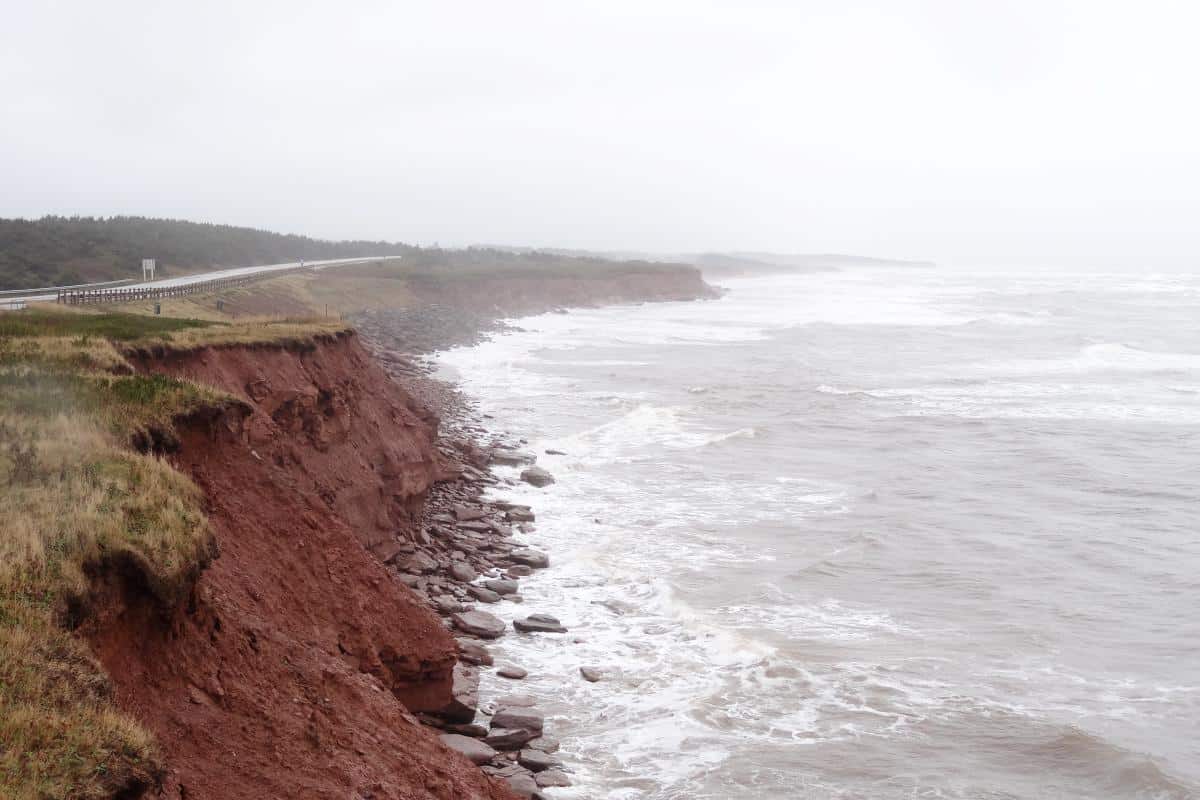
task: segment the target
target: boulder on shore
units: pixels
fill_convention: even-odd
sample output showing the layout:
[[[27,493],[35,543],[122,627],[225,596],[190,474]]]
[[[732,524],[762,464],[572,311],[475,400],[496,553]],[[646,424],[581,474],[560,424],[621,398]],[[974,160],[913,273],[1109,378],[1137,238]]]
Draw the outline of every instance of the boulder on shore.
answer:
[[[455,664],[452,674],[452,699],[448,704],[438,711],[437,715],[451,723],[466,724],[473,721],[477,712],[478,702],[479,675],[477,669],[459,662]]]
[[[474,610],[454,614],[450,616],[454,626],[465,633],[485,639],[496,639],[504,634],[506,627],[502,620],[487,612]]]
[[[480,765],[488,763],[497,756],[497,752],[493,747],[478,739],[458,734],[442,734],[439,738],[447,746],[463,754],[475,764]]]
[[[524,729],[510,729],[493,727],[483,741],[495,749],[505,751],[517,751],[530,741],[538,736],[537,732]]]
[[[524,470],[520,473],[520,479],[536,487],[541,488],[554,483],[555,481],[553,475],[546,470],[540,467],[531,467]]]
[[[496,674],[501,677],[516,680],[524,679],[528,674],[527,670],[515,665],[508,665],[497,670]]]
[[[542,714],[528,708],[513,707],[499,710],[492,718],[490,725],[492,729],[520,729],[534,732],[539,735],[543,729],[544,719]]]
[[[581,666],[579,669],[581,676],[587,681],[592,682],[596,682],[600,681],[602,676],[599,670],[595,667]]]
[[[556,617],[544,614],[533,614],[524,618],[514,619],[513,624],[515,629],[522,632],[559,633],[566,633],[567,630]]]
[[[496,448],[491,453],[491,459],[492,463],[508,466],[518,466],[532,464],[536,461],[536,457],[531,454],[507,448]]]
[[[509,554],[509,559],[519,565],[523,565],[533,568],[545,568],[549,566],[549,556],[543,552],[529,548],[516,549]]]

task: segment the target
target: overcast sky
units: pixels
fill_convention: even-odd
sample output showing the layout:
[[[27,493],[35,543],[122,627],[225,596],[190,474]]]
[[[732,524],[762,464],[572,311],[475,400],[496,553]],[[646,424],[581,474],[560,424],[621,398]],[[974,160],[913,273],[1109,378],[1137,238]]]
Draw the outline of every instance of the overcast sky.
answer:
[[[611,249],[833,251],[969,262],[1200,263],[1200,46],[1200,4],[1192,2],[942,1],[680,2],[250,2],[52,2],[6,3],[0,31],[0,216],[141,214],[233,223],[335,238],[368,237],[447,245],[480,242]]]

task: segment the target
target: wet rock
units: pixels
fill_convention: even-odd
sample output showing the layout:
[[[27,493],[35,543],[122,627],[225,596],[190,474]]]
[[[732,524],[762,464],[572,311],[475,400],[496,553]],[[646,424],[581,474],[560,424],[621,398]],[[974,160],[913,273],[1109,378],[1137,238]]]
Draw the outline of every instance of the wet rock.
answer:
[[[485,509],[477,507],[462,505],[456,505],[453,510],[453,517],[455,521],[462,522],[477,520],[486,517],[488,513]]]
[[[518,750],[537,737],[537,732],[524,729],[510,729],[493,727],[483,741],[491,747],[497,750],[512,751]]]
[[[543,552],[529,548],[514,550],[508,557],[517,564],[527,566],[531,568],[545,568],[549,566],[549,557]]]
[[[527,746],[532,749],[536,749],[546,753],[552,753],[557,752],[560,748],[560,744],[558,740],[550,737],[546,737],[542,736],[530,741]]]
[[[471,521],[458,523],[457,528],[461,531],[468,531],[476,533],[486,533],[493,530],[493,525],[489,521]]]
[[[501,677],[516,680],[524,679],[528,674],[527,670],[514,665],[508,665],[497,670],[496,674]]]
[[[532,569],[530,566],[523,564],[516,564],[508,568],[505,574],[512,578],[523,577],[532,574]]]
[[[548,455],[553,455],[564,456],[568,454],[560,450],[554,449],[547,449],[543,452]]]
[[[475,641],[464,639],[456,639],[460,650],[459,657],[460,661],[470,664],[489,666],[493,665],[494,660],[487,648]]]
[[[520,751],[518,758],[518,763],[532,772],[536,773],[550,768],[559,766],[562,762],[557,757],[535,749],[524,749]]]
[[[487,734],[487,728],[478,723],[470,723],[466,724],[447,724],[442,727],[448,733],[452,733],[475,738],[484,738]]]
[[[509,729],[521,729],[535,732],[538,736],[542,732],[544,719],[542,714],[531,709],[519,708],[507,708],[499,711],[492,717],[490,725],[492,729],[500,728]]]
[[[550,472],[540,467],[531,467],[524,470],[520,473],[520,479],[534,486],[540,488],[554,483],[556,481]]]
[[[489,613],[481,611],[467,611],[451,615],[451,619],[455,627],[468,634],[485,639],[496,639],[503,635],[506,629],[504,622],[497,617]]]
[[[602,676],[599,670],[595,667],[581,666],[579,669],[581,676],[587,681],[592,682],[596,682],[600,681]]]
[[[536,457],[530,454],[519,451],[506,448],[497,448],[491,452],[491,459],[493,463],[509,466],[519,466],[528,464],[532,464],[536,461]]]
[[[412,574],[426,574],[432,572],[437,569],[438,565],[434,559],[422,551],[418,551],[399,562],[400,569],[405,572]]]
[[[507,512],[507,517],[510,522],[531,522],[535,521],[535,514],[527,507],[514,507]]]
[[[512,708],[532,707],[537,704],[535,700],[531,695],[517,694],[508,694],[497,698],[495,702],[497,709]]]
[[[473,721],[477,713],[478,703],[479,676],[477,668],[459,663],[455,664],[452,675],[452,700],[438,712],[438,716],[451,723],[465,724]]]
[[[448,571],[451,577],[458,581],[465,583],[472,581],[477,577],[477,573],[467,564],[460,561],[456,561],[451,564]]]
[[[443,595],[438,597],[433,601],[435,606],[439,612],[446,615],[466,611],[467,607],[462,603],[451,597]]]
[[[483,582],[485,587],[499,595],[504,595],[515,594],[519,589],[518,581],[505,579],[490,579]]]
[[[564,633],[568,631],[555,617],[544,614],[533,614],[521,619],[514,619],[513,624],[515,629],[522,632],[559,633]]]
[[[518,797],[527,798],[534,800],[539,800],[544,796],[539,792],[539,788],[533,777],[527,774],[519,774],[506,778],[510,788]]]
[[[486,603],[494,603],[499,602],[501,596],[497,593],[488,588],[482,586],[470,585],[467,588],[467,592],[481,602]]]
[[[478,765],[486,764],[496,757],[497,751],[490,745],[478,739],[463,735],[450,733],[451,734],[443,734],[439,737],[445,745],[463,754],[474,763]]]
[[[534,777],[537,786],[544,788],[555,787],[566,787],[572,785],[569,778],[563,771],[556,769],[550,769],[537,773]]]

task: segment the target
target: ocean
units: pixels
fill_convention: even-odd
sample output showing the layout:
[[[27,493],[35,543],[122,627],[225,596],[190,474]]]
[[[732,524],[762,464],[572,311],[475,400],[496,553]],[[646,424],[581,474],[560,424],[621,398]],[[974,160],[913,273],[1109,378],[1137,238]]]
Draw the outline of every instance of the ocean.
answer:
[[[525,603],[488,607],[506,619],[537,610],[557,615],[571,630],[566,636],[509,635],[493,647],[498,663],[516,663],[531,672],[520,684],[485,675],[484,695],[516,691],[537,696],[576,781],[559,798],[1200,798],[1200,273],[884,267],[713,280],[728,290],[719,300],[622,306],[525,317],[488,342],[439,354],[443,374],[459,381],[494,427],[523,438],[558,482],[547,488],[505,487],[495,495],[534,505],[538,529],[522,539],[551,553],[553,567],[521,581]],[[579,666],[598,667],[602,681],[581,680]]]

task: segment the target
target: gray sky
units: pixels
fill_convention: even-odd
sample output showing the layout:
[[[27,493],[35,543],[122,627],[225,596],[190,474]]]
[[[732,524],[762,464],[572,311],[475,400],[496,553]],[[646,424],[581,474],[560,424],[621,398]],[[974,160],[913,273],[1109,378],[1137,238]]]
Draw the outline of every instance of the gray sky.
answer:
[[[448,245],[481,242],[595,248],[833,251],[972,262],[1200,264],[1199,4],[1192,2],[948,1],[708,2],[294,2],[47,2],[7,4],[0,32],[0,216],[129,213],[235,223],[336,238],[369,237]]]

